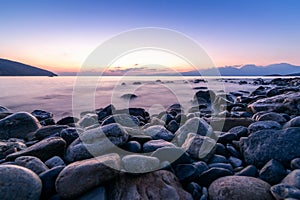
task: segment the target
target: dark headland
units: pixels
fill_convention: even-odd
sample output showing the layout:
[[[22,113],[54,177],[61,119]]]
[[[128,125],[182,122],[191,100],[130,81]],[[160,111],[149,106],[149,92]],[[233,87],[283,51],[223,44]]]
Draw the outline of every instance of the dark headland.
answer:
[[[0,58],[0,76],[57,76],[55,73],[42,69],[32,66],[18,62]]]

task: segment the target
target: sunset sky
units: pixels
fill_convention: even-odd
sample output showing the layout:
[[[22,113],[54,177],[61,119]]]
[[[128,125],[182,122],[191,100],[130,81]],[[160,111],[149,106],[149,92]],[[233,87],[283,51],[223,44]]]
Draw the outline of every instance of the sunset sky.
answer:
[[[82,1],[60,0],[1,0],[0,15],[0,57],[25,63],[57,72],[68,72],[77,71],[91,52],[103,42],[121,32],[136,28],[147,27],[159,27],[171,29],[178,31],[192,38],[202,46],[217,66],[234,65],[239,65],[251,63],[261,65],[283,62],[300,65],[300,0],[294,0],[100,0],[88,0]],[[187,64],[169,55],[144,52],[144,55],[131,55],[118,61],[115,65],[115,70],[125,70],[142,64],[142,57],[154,60],[161,61],[163,65],[170,65],[181,71],[189,70]]]

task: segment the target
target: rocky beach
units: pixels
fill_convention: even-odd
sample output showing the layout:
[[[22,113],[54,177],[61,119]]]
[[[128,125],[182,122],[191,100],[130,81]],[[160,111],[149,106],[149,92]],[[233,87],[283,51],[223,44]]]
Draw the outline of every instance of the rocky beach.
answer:
[[[263,200],[300,199],[300,78],[286,78],[264,79],[260,78],[252,80],[239,80],[234,83],[238,85],[251,85],[257,88],[252,92],[241,90],[225,93],[218,93],[205,87],[194,87],[195,96],[191,100],[193,106],[186,108],[179,104],[173,104],[159,113],[150,115],[146,109],[137,107],[118,109],[113,105],[82,113],[80,117],[70,116],[56,120],[51,110],[34,110],[30,113],[21,111],[12,113],[4,104],[0,108],[0,199],[30,200],[47,199],[55,200],[62,199],[78,199],[82,200],[97,199],[109,200],[120,199],[130,200],[135,199],[153,199],[236,200]],[[134,94],[128,94],[124,98],[129,101],[140,97]],[[222,79],[223,82],[229,82],[233,80]]]

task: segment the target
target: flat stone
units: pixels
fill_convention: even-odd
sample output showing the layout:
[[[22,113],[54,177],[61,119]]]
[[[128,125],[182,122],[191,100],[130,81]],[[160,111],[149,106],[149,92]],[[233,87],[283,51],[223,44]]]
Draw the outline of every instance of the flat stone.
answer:
[[[142,155],[127,155],[122,158],[122,163],[125,170],[130,173],[145,173],[153,171],[158,169],[159,167],[160,161],[155,157],[146,156]]]

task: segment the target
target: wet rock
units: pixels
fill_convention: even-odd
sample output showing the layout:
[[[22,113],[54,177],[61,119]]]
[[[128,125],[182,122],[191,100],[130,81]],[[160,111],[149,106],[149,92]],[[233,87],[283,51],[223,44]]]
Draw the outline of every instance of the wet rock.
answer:
[[[221,168],[231,171],[233,171],[233,166],[232,168],[231,164],[223,163],[215,163],[207,165],[210,167],[208,168]]]
[[[47,126],[39,128],[33,135],[33,139],[34,138],[38,140],[41,140],[47,137],[52,136],[59,136],[59,133],[64,129],[68,128],[68,126],[64,125],[49,125],[51,126]]]
[[[64,129],[60,132],[59,136],[65,140],[67,144],[68,147],[72,142],[78,138],[80,134],[84,132],[84,130],[80,128],[77,128],[71,127],[69,128]]]
[[[30,113],[40,121],[45,120],[51,118],[53,118],[53,113],[42,110],[35,110],[32,112]]]
[[[109,188],[107,192],[108,195],[108,199],[177,199],[192,200],[192,196],[182,188],[177,178],[171,172],[163,170],[158,171],[138,176],[133,176],[129,174],[124,174],[120,175],[118,179],[110,184]]]
[[[228,153],[225,146],[224,145],[220,143],[216,143],[216,152],[215,153],[219,155],[225,156],[225,158],[228,154]]]
[[[133,173],[145,173],[153,171],[159,168],[160,161],[155,157],[146,156],[142,155],[127,155],[122,158],[122,164],[126,172]]]
[[[188,153],[192,158],[203,160],[203,161],[207,161],[212,157],[215,152],[216,146],[215,148],[216,141],[208,137],[199,135],[193,133],[189,133],[187,137],[187,138],[182,146],[182,149]]]
[[[148,128],[144,130],[144,134],[152,137],[153,140],[164,139],[162,140],[171,141],[174,137],[174,135],[164,127],[159,125],[154,125],[156,126],[151,126]]]
[[[11,161],[21,156],[34,156],[42,160],[43,161],[45,161],[54,156],[63,156],[63,154],[65,150],[66,144],[64,140],[62,138],[58,137],[50,137],[52,138],[45,139],[27,148],[15,153],[8,155],[6,158],[7,161]]]
[[[12,165],[0,165],[0,199],[4,199],[3,200],[7,199],[22,200],[39,200],[41,192],[42,186],[41,180],[39,178],[35,173],[28,169],[23,167]],[[26,182],[26,186],[25,188],[25,184]]]
[[[3,119],[0,120],[0,139],[18,138],[22,139],[26,138],[28,134],[35,131],[39,128],[41,127],[41,126],[37,119],[32,115],[26,112],[19,112],[8,116]]]
[[[173,104],[167,108],[166,111],[166,112],[172,114],[170,113],[175,114],[175,116],[179,114],[184,113],[183,107],[179,104]]]
[[[199,174],[201,174],[209,169],[208,165],[204,162],[202,161],[197,161],[199,162],[194,162],[193,164],[197,169]]]
[[[228,161],[225,156],[217,155],[216,154],[214,155],[213,156],[209,161],[209,164],[218,163],[228,163]]]
[[[282,165],[277,161],[273,159],[266,163],[265,166],[260,170],[259,177],[259,178],[267,182],[271,185],[274,185],[280,182],[286,175],[287,174],[286,171]]]
[[[111,116],[110,116],[105,119],[102,123],[101,126],[102,126],[113,123],[117,123],[123,126],[130,127],[135,127],[139,125],[139,119],[137,117],[126,114],[116,114]]]
[[[290,173],[283,179],[281,183],[293,186],[299,189],[300,189],[300,170],[298,169],[295,170]]]
[[[56,124],[54,119],[53,118],[50,118],[40,121],[40,124],[43,126],[55,125]]]
[[[167,126],[166,128],[168,128],[166,129],[173,133],[175,133],[180,127],[180,125],[175,121],[177,120],[171,120]]]
[[[7,108],[3,106],[0,106],[0,113],[11,113],[11,111]]]
[[[57,156],[55,156],[51,158],[46,161],[45,160],[45,165],[50,168],[52,168],[60,166],[65,166],[65,164],[63,160],[59,157]]]
[[[285,94],[279,95],[272,97],[261,99],[249,105],[248,108],[252,110],[255,113],[260,111],[264,111],[284,113],[291,115],[300,115],[300,109],[298,105],[300,104],[300,92],[291,92]]]
[[[143,152],[146,153],[152,152],[160,148],[167,147],[174,147],[175,149],[175,145],[171,143],[164,140],[160,140],[162,139],[158,140],[152,140],[147,142],[143,144]]]
[[[80,120],[79,119],[75,117],[69,116],[67,117],[65,117],[59,120],[59,122],[58,120],[56,124],[59,125],[66,125],[76,123]]]
[[[40,174],[39,175],[40,178],[42,182],[42,190],[41,199],[47,199],[49,198],[56,193],[55,187],[55,183],[56,179],[61,171],[64,169],[64,166],[57,166],[59,167],[55,167]]]
[[[135,141],[130,141],[126,143],[124,147],[124,149],[130,152],[137,153],[141,152],[142,150],[141,144],[139,142]]]
[[[178,164],[191,164],[192,162],[192,160],[187,153],[180,148],[176,147],[165,147],[155,150],[151,155],[152,157],[156,157],[161,161],[159,162],[167,161],[173,165],[174,166]]]
[[[76,199],[79,200],[107,200],[107,196],[105,187],[98,187],[86,193],[78,198]]]
[[[196,181],[199,185],[208,187],[211,183],[221,177],[233,175],[233,172],[227,169],[221,168],[217,168],[213,167],[206,171],[201,174]]]
[[[124,94],[120,97],[123,99],[130,100],[134,99],[138,97],[137,95],[132,93],[127,93],[129,94]]]
[[[267,183],[259,179],[251,177],[241,176],[226,176],[228,177],[223,177],[219,179],[218,179],[211,184],[209,188],[209,198],[212,200],[224,199],[239,200],[243,199],[252,200],[264,199],[265,200],[272,200],[273,198],[269,191],[271,186]]]
[[[236,149],[233,145],[229,144],[227,144],[226,147],[227,151],[229,154],[230,155],[237,158],[241,158],[241,154]]]
[[[258,131],[270,129],[273,130],[277,130],[281,129],[281,125],[277,122],[269,120],[267,121],[262,121],[256,122],[252,124],[248,127],[248,130],[250,134],[255,132]]]
[[[62,198],[71,199],[78,197],[97,186],[102,185],[106,183],[111,180],[117,176],[117,170],[120,170],[120,157],[116,154],[106,154],[108,155],[101,156],[94,158],[81,161],[75,162],[69,165],[62,170],[56,180],[56,189],[58,193]]]
[[[179,128],[175,133],[178,144],[180,146],[184,143],[186,138],[189,133],[197,133],[198,135],[205,136],[211,136],[213,131],[211,126],[203,119],[201,118],[195,117],[186,121],[186,123]]]
[[[279,200],[284,199],[300,199],[300,190],[297,188],[289,185],[283,184],[280,184],[272,186],[270,190],[274,197]]]
[[[110,104],[111,105],[109,105],[106,107],[102,109],[98,112],[97,111],[98,119],[100,121],[109,116],[113,114],[114,112],[115,114],[115,108],[114,106]]]
[[[31,170],[37,174],[39,175],[41,173],[49,169],[48,168],[40,159],[39,159],[35,157],[31,156],[22,156],[17,158],[16,157],[15,163],[20,166],[27,168]]]
[[[258,170],[254,165],[250,165],[246,167],[242,170],[235,174],[235,175],[240,176],[244,176],[257,177],[258,175]]]
[[[238,158],[232,156],[231,155],[228,159],[231,165],[235,168],[241,167],[243,164],[242,160]]]
[[[116,123],[112,123],[98,128],[88,130],[81,134],[81,136],[71,143],[67,149],[64,159],[68,162],[72,162],[85,159],[91,158],[94,156],[98,156],[102,155],[106,152],[116,147],[123,146],[128,140],[129,136],[122,126]]]
[[[253,133],[247,138],[240,138],[240,144],[243,154],[244,159],[247,164],[252,164],[260,168],[270,160],[274,159],[278,161],[287,167],[289,165],[291,160],[295,158],[300,157],[300,147],[297,142],[300,141],[300,133],[299,135],[300,128],[287,128],[289,129],[277,130],[264,130]]]

